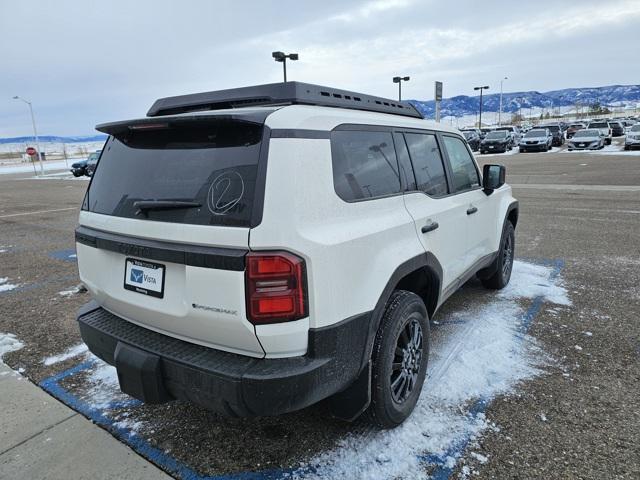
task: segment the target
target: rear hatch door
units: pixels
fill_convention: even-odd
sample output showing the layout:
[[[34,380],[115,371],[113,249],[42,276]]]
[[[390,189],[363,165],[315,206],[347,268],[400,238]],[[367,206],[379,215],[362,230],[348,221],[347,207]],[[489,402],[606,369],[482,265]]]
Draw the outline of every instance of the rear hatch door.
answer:
[[[203,115],[193,114],[140,120],[103,125],[97,128],[110,135],[84,200],[76,237],[80,277],[100,305],[111,312],[139,325],[187,341],[228,351],[259,357],[264,355],[253,326],[245,317],[244,255],[248,252],[250,227],[261,214],[259,170],[264,131],[263,122],[269,112],[262,111],[252,115],[215,114]]]

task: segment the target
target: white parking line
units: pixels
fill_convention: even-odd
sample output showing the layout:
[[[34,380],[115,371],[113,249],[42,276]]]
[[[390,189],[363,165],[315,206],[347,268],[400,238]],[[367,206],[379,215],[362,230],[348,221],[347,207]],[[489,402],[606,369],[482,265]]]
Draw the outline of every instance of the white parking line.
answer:
[[[511,187],[519,189],[531,189],[554,190],[577,190],[600,191],[608,191],[633,192],[640,191],[640,186],[636,185],[585,185],[563,184],[510,184]]]
[[[0,215],[0,218],[5,218],[18,216],[29,215],[44,213],[56,212],[74,210],[78,208],[79,207],[68,207],[70,208],[57,209],[45,210],[30,212],[19,213],[13,214],[4,215]]]

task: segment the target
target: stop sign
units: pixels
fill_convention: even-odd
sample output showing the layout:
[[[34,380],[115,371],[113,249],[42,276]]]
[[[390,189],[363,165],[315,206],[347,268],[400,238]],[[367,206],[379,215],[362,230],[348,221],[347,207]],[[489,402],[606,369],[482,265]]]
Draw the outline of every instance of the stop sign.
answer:
[[[26,149],[26,153],[30,156],[32,156],[36,155],[37,152],[35,148],[33,147],[29,147]]]

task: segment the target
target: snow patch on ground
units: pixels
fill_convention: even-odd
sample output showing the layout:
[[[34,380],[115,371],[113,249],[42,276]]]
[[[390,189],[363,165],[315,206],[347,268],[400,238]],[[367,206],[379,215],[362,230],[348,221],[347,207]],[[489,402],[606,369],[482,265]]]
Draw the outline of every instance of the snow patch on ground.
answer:
[[[640,156],[640,150],[635,150],[625,151],[624,149],[624,145],[615,145],[607,145],[603,148],[599,150],[575,150],[571,151],[567,150],[564,150],[560,153],[571,153],[569,154],[587,153],[593,155],[623,155]]]
[[[562,305],[571,304],[560,278],[552,278],[550,267],[515,261],[510,286],[497,294],[488,304],[453,314],[450,318],[441,319],[441,323],[464,320],[464,326],[445,339],[442,345],[432,349],[427,379],[420,399],[411,417],[398,428],[388,431],[368,430],[363,433],[347,435],[336,447],[313,458],[308,465],[313,466],[313,472],[302,470],[297,474],[306,478],[350,478],[369,479],[392,478],[427,478],[425,465],[420,457],[426,454],[444,456],[449,467],[453,468],[458,460],[446,452],[469,439],[477,438],[485,429],[492,427],[482,413],[472,414],[467,407],[478,399],[490,400],[494,396],[512,391],[518,383],[537,374],[544,357],[533,339],[521,333],[522,319],[525,311],[519,302],[541,297],[545,301]]]
[[[498,297],[504,299],[531,298],[542,297],[548,302],[559,305],[570,306],[571,302],[562,283],[558,278],[550,279],[550,267],[519,261],[515,261],[510,282],[505,288],[498,293]]]
[[[61,354],[53,356],[48,357],[43,360],[44,365],[48,366],[65,361],[83,354],[87,352],[88,350],[87,346],[83,343],[84,344],[79,344],[73,347],[71,347]]]
[[[73,295],[77,294],[84,290],[82,288],[79,284],[78,286],[74,287],[71,289],[63,291],[58,292],[58,294],[64,297],[69,297]],[[76,258],[75,254],[69,256],[69,258]]]
[[[104,362],[92,354],[87,354],[88,358],[94,362],[94,367],[90,370],[88,381],[91,386],[88,392],[88,401],[93,408],[105,408],[114,401],[120,400],[131,399],[120,391],[116,368]]]
[[[0,293],[12,290],[18,287],[18,286],[19,285],[15,284],[8,283],[8,277],[0,277]]]
[[[88,181],[92,178],[86,176],[74,177],[72,173],[66,172],[59,172],[61,173],[46,174],[43,176],[32,176],[19,179],[22,180],[61,180],[84,181]]]
[[[23,173],[33,172],[34,168],[31,162],[25,162],[17,164],[0,166],[0,175],[6,174]],[[67,169],[67,164],[63,161],[44,161],[43,164],[44,172],[49,171]],[[38,173],[40,172],[40,166],[38,161],[36,161],[35,166]],[[69,167],[74,162],[69,161],[68,163]]]
[[[490,153],[482,154],[478,152],[475,152],[475,155],[480,158],[483,157],[504,156],[509,155],[513,155],[519,152],[516,146],[511,150],[507,150],[507,152],[501,153]]]
[[[4,333],[0,332],[0,362],[4,354],[11,352],[16,351],[23,348],[24,344],[13,334],[9,333]]]

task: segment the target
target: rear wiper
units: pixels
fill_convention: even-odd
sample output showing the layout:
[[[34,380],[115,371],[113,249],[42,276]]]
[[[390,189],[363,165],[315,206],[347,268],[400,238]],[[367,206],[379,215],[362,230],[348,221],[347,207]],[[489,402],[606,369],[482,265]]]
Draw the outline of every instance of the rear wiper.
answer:
[[[133,204],[134,208],[138,209],[137,214],[151,210],[161,210],[180,209],[201,207],[202,203],[191,201],[158,200],[146,200],[144,201],[135,201]]]

